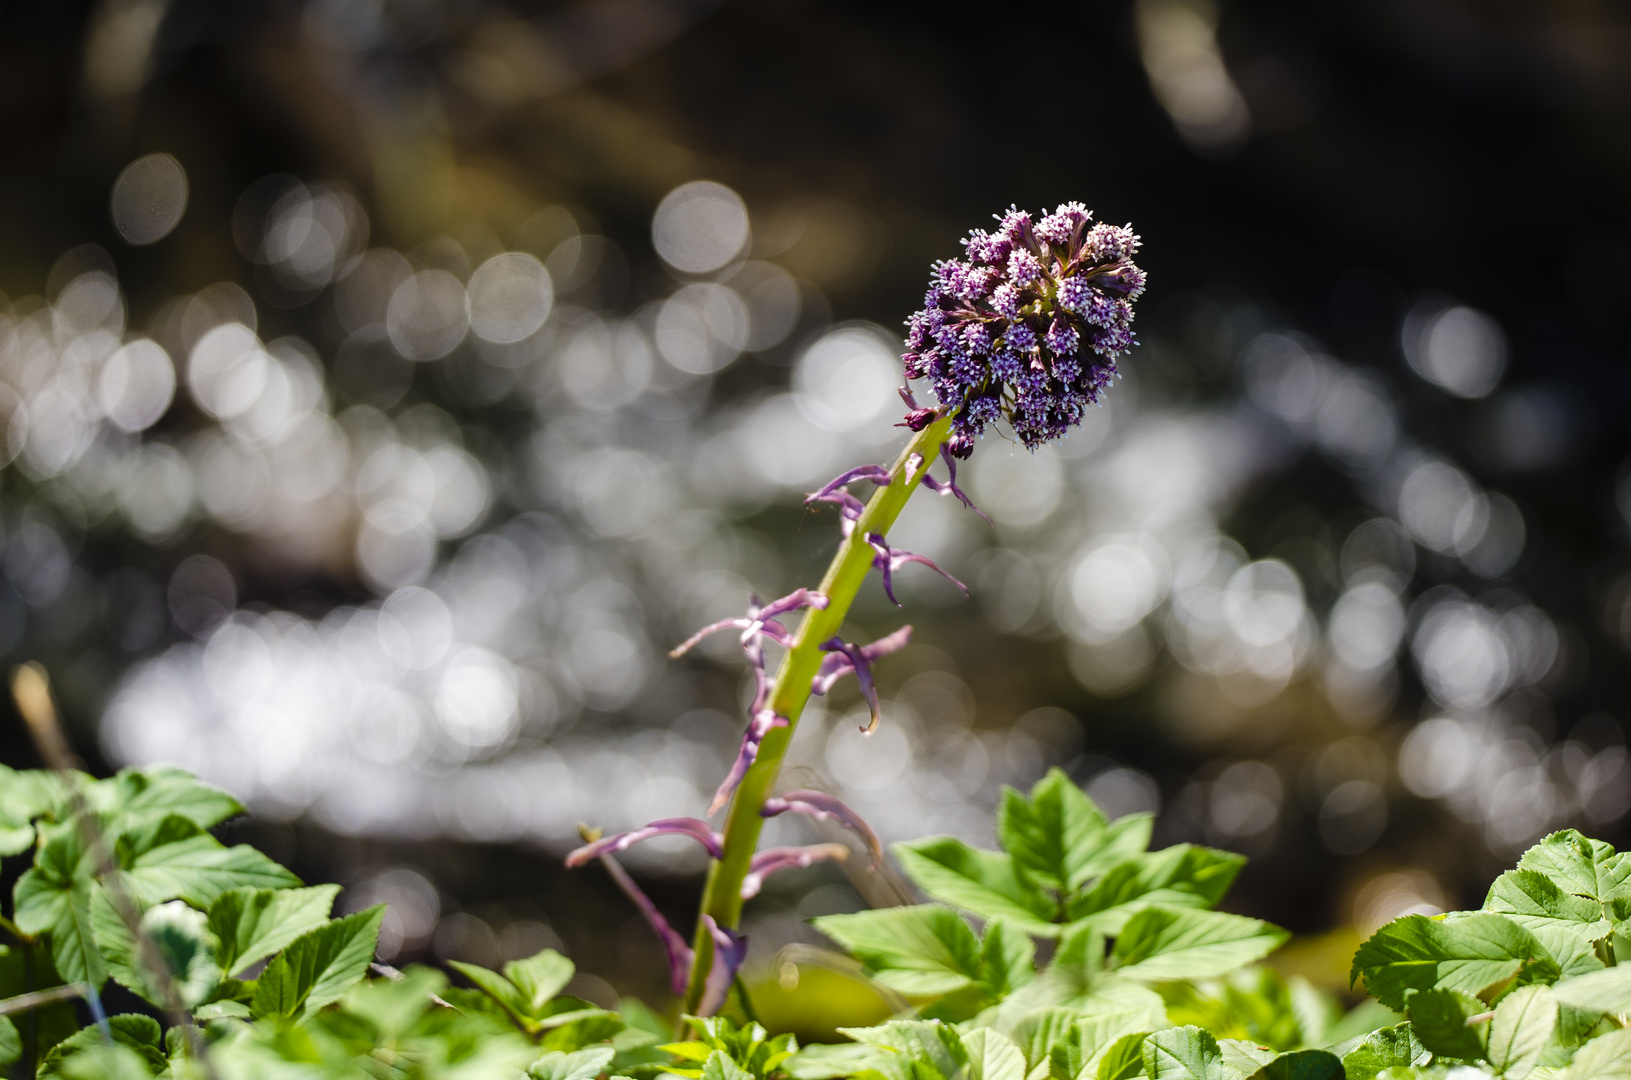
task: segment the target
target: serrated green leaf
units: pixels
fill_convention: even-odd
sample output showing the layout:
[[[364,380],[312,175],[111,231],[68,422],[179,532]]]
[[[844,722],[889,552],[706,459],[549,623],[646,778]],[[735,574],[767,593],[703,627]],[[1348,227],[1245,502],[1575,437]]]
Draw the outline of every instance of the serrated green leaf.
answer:
[[[1123,1036],[1102,1052],[1096,1072],[1090,1074],[1098,1080],[1130,1080],[1144,1073],[1143,1044],[1149,1032],[1135,1032]]]
[[[504,966],[503,973],[510,983],[516,987],[529,1014],[535,1017],[541,1015],[547,1003],[562,991],[575,975],[575,966],[572,961],[555,951],[547,948],[530,957],[510,962]]]
[[[1277,1057],[1278,1052],[1271,1047],[1248,1040],[1232,1038],[1219,1038],[1218,1043],[1225,1065],[1247,1076],[1252,1075]]]
[[[1034,957],[1036,947],[1028,935],[1010,927],[1001,918],[987,921],[984,937],[980,944],[981,954],[978,980],[993,1001],[999,1000],[1032,981],[1035,976]]]
[[[1028,798],[1011,788],[1004,789],[997,819],[997,834],[1002,845],[1025,874],[1042,886],[1061,891],[1074,891],[1093,874],[1087,865],[1099,848],[1109,821],[1096,805],[1057,767],[1034,785]]]
[[[1290,933],[1263,921],[1230,914],[1186,908],[1149,907],[1133,915],[1117,938],[1111,954],[1119,975],[1144,981],[1215,976],[1260,959],[1287,941]]]
[[[95,868],[92,855],[86,848],[76,827],[54,829],[36,856],[35,865],[20,877],[14,889],[14,921],[26,934],[49,934],[53,960],[59,974],[68,982],[86,981],[99,988],[108,979],[105,963],[95,944],[89,915]]]
[[[1198,1027],[1186,1026],[1156,1032],[1144,1038],[1142,1048],[1144,1068],[1150,1080],[1240,1080],[1241,1074],[1225,1065],[1219,1046],[1211,1034]]]
[[[1389,1008],[1402,1011],[1408,991],[1444,988],[1475,995],[1513,977],[1528,964],[1553,964],[1550,955],[1533,935],[1504,916],[1488,913],[1469,913],[1437,920],[1420,915],[1406,915],[1380,928],[1355,954],[1350,979],[1363,975],[1369,992]]]
[[[140,912],[140,926],[156,951],[155,962],[164,964],[184,1007],[191,1008],[209,999],[221,979],[216,964],[218,942],[209,929],[206,916],[177,900]],[[167,1006],[160,977],[150,970],[139,953],[136,939],[105,889],[99,886],[93,893],[90,916],[93,934],[110,973],[119,983],[155,1005]]]
[[[949,1025],[928,1021],[891,1021],[881,1025],[868,1028],[839,1028],[839,1033],[862,1043],[893,1052],[876,1058],[878,1066],[890,1080],[953,1080],[967,1065],[967,1053],[955,1028]]]
[[[1026,1059],[1014,1042],[992,1028],[978,1028],[963,1035],[962,1042],[967,1058],[966,1075],[969,1080],[1025,1080],[1027,1069]]]
[[[1062,1042],[1078,1018],[1078,1013],[1067,1008],[1050,1007],[1031,1011],[1024,1015],[1012,1028],[1013,1040],[1023,1053],[1028,1070],[1034,1069],[1039,1063],[1047,1060],[1055,1045]],[[1086,1061],[1085,1056],[1080,1056],[1077,1065]]]
[[[1139,910],[1153,904],[1205,908],[1214,907],[1227,892],[1246,861],[1242,855],[1189,844],[1183,844],[1144,854],[1115,866],[1089,890],[1070,900],[1066,916],[1073,922],[1087,920],[1109,934],[1119,933],[1128,918]]]
[[[1604,917],[1603,905],[1594,900],[1563,891],[1552,879],[1539,871],[1520,869],[1502,874],[1492,886],[1484,904],[1484,910],[1502,914],[1535,935],[1557,962],[1565,976],[1585,974],[1603,967],[1592,945],[1610,934],[1614,926]]]
[[[725,1052],[716,1050],[710,1056],[704,1066],[701,1074],[702,1080],[754,1080],[751,1074],[735,1063]]]
[[[529,1067],[527,1075],[534,1080],[593,1080],[609,1066],[616,1052],[614,1048],[607,1046],[590,1048],[570,1053],[554,1052],[545,1054]]]
[[[219,960],[223,974],[232,974],[280,950],[299,937],[327,923],[339,885],[319,885],[306,888],[269,889],[235,888],[221,893],[209,907],[209,924],[220,943]]]
[[[1525,852],[1518,863],[1519,869],[1537,871],[1549,878],[1563,891],[1605,903],[1631,894],[1631,861],[1604,842],[1591,840],[1572,828],[1548,835]]]
[[[1622,964],[1615,967],[1573,978],[1562,980],[1552,986],[1554,999],[1561,1004],[1599,1015],[1606,1013],[1621,1018],[1631,1017],[1631,964]]]
[[[222,893],[235,888],[280,889],[301,886],[296,876],[247,844],[225,847],[187,817],[170,814],[121,835],[117,845],[123,887],[140,903],[153,904],[178,898],[206,911]]]
[[[114,815],[117,830],[122,831],[171,815],[179,815],[206,829],[245,812],[245,808],[227,792],[204,783],[186,771],[172,766],[150,766],[122,770],[113,777],[86,785],[83,793],[87,804],[95,812]]]
[[[333,921],[296,939],[272,960],[256,983],[256,992],[251,1006],[254,1016],[289,1018],[308,1015],[336,1000],[364,976],[374,956],[380,926],[386,910],[383,904]]]
[[[1487,1058],[1507,1080],[1524,1080],[1541,1061],[1543,1053],[1551,1040],[1558,1021],[1558,1004],[1548,987],[1531,985],[1517,988],[1502,998],[1495,1009],[1488,1031]]]
[[[127,1048],[139,1055],[142,1062],[153,1072],[168,1068],[169,1062],[164,1052],[160,1026],[155,1019],[137,1014],[120,1014],[108,1018],[108,1031],[115,1045]],[[65,1076],[64,1064],[80,1052],[101,1047],[101,1032],[95,1024],[81,1030],[53,1047],[40,1065],[39,1077]]]
[[[1373,1080],[1377,1073],[1386,1069],[1426,1064],[1430,1059],[1430,1052],[1419,1042],[1409,1022],[1374,1031],[1358,1040],[1340,1056],[1347,1080]]]
[[[1318,1049],[1303,1049],[1282,1054],[1265,1064],[1251,1076],[1250,1080],[1344,1080],[1344,1067],[1342,1061],[1329,1051]]]
[[[935,997],[968,988],[982,975],[981,946],[968,925],[955,912],[937,905],[919,905],[815,918],[813,926],[845,947],[870,969],[877,982],[913,997]]]
[[[9,1017],[0,1016],[0,1066],[8,1065],[18,1060],[22,1052],[22,1044],[20,1036]]]
[[[1571,1062],[1558,1075],[1558,1080],[1631,1080],[1631,1028],[1621,1028],[1587,1041],[1576,1052]]]
[[[975,849],[952,837],[933,837],[894,845],[892,849],[910,878],[932,897],[985,917],[1003,917],[1028,932],[1051,937],[1059,932],[1053,920],[1059,912],[1056,904],[1020,876],[1013,859],[1006,854]]]
[[[1488,1035],[1488,1019],[1474,1020],[1486,1011],[1486,1006],[1478,999],[1463,992],[1446,989],[1431,989],[1413,992],[1408,996],[1407,1005],[1413,1032],[1424,1047],[1435,1055],[1471,1061],[1484,1058]]]
[[[1026,1017],[1016,1029],[1016,1039],[1027,1039],[1026,1055],[1033,1069],[1045,1059],[1050,1063],[1050,1073],[1055,1062],[1063,1065],[1055,1074],[1059,1080],[1073,1080],[1080,1076],[1096,1076],[1105,1056],[1128,1035],[1142,1035],[1151,1018],[1147,1009],[1120,1010],[1083,1016],[1077,1009],[1067,1007],[1041,1010]],[[1129,1052],[1141,1071],[1142,1057],[1136,1047]]]

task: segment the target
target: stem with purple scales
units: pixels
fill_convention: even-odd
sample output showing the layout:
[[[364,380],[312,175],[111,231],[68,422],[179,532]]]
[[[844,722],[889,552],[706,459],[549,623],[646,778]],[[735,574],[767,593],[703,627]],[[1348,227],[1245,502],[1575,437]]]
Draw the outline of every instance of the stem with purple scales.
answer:
[[[820,646],[836,635],[877,554],[866,538],[873,534],[886,535],[951,433],[951,417],[941,416],[916,433],[890,468],[888,484],[878,488],[836,554],[818,588],[829,600],[825,609],[808,609],[780,666],[770,694],[769,707],[789,724],[769,730],[732,799],[724,832],[722,857],[711,866],[700,913],[709,916],[721,927],[736,928],[743,904],[741,892],[765,820],[760,813],[775,781],[825,653]],[[686,1012],[694,1012],[701,997],[713,957],[713,938],[699,918],[693,965],[685,999]]]

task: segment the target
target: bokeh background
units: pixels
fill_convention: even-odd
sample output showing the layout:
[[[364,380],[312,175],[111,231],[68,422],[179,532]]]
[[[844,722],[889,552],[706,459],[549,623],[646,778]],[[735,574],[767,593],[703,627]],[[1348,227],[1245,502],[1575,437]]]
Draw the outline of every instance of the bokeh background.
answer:
[[[925,495],[892,537],[970,584],[972,600],[925,570],[903,570],[900,613],[870,583],[851,620],[856,638],[915,622],[914,644],[881,667],[885,723],[862,739],[853,687],[816,704],[799,729],[789,780],[841,793],[890,841],[945,831],[988,845],[997,792],[1061,765],[1110,811],[1158,810],[1158,842],[1203,841],[1252,856],[1230,905],[1304,934],[1287,963],[1338,984],[1357,937],[1397,914],[1480,904],[1487,881],[1541,834],[1567,825],[1621,843],[1631,787],[1624,733],[1631,626],[1631,388],[1625,340],[1631,315],[1631,16],[1607,2],[1085,0],[1005,8],[973,3],[431,0],[10,0],[0,23],[0,651],[50,667],[79,751],[98,769],[173,760],[238,793],[255,815],[232,829],[312,879],[342,881],[348,908],[387,900],[386,957],[493,962],[555,944],[575,956],[586,996],[664,995],[659,950],[598,869],[561,870],[580,821],[613,829],[703,808],[742,730],[743,662],[729,639],[677,663],[663,653],[696,626],[816,578],[838,539],[832,514],[804,510],[799,496],[843,468],[895,454],[899,334],[934,261],[997,210],[1077,199],[1145,237],[1139,349],[1081,432],[1034,455],[988,436],[966,479],[995,526]],[[779,876],[749,911],[760,976],[785,945],[819,945],[808,916],[910,899],[905,882],[860,861]],[[691,850],[651,843],[627,861],[676,921],[689,926],[702,867]],[[0,733],[6,763],[35,763],[16,722]]]

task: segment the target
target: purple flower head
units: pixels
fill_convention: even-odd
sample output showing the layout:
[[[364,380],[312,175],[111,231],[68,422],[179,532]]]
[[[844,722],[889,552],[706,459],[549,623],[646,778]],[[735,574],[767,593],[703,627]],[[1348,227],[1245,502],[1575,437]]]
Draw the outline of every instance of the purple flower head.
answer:
[[[1145,290],[1145,273],[1131,261],[1141,242],[1131,228],[1092,223],[1089,211],[1079,203],[1064,203],[1035,219],[1014,207],[1000,216],[996,232],[974,231],[965,241],[966,259],[937,263],[924,306],[908,320],[908,350],[902,361],[908,379],[928,378],[943,415],[950,414],[954,430],[946,445],[951,458],[966,459],[989,424],[1004,423],[1031,450],[1068,433],[1114,378],[1114,359],[1133,347],[1131,303]]]
[[[881,572],[884,590],[892,603],[902,606],[893,593],[892,582],[894,572],[907,563],[920,563],[940,574],[967,594],[967,586],[940,568],[928,557],[892,548],[881,534],[871,533],[865,538],[874,551],[873,566]]]
[[[1064,314],[1060,313],[1055,316],[1044,339],[1047,348],[1057,356],[1074,353],[1080,340],[1080,334]]]
[[[807,790],[792,790],[766,799],[762,805],[761,816],[767,818],[790,812],[803,814],[822,820],[831,820],[849,829],[861,838],[869,853],[869,869],[875,869],[882,858],[881,844],[876,834],[858,814],[834,796],[825,793]]]
[[[866,646],[855,646],[835,637],[822,644],[821,649],[829,654],[823,661],[812,681],[812,694],[824,695],[839,678],[851,673],[855,674],[870,708],[870,723],[861,729],[865,734],[875,730],[880,718],[876,687],[872,677],[871,665],[875,661],[904,647],[910,640],[912,628],[909,624]]]
[[[705,822],[695,818],[681,817],[654,821],[641,828],[600,838],[573,851],[566,857],[565,864],[568,868],[576,868],[594,859],[625,850],[635,844],[659,835],[680,835],[689,837],[704,847],[714,859],[721,858],[723,838]]]
[[[766,877],[781,870],[793,868],[806,868],[818,862],[831,860],[842,861],[848,858],[849,851],[842,844],[825,843],[802,847],[779,847],[762,850],[753,856],[748,873],[744,876],[741,888],[741,896],[743,900],[751,899],[759,893]]]

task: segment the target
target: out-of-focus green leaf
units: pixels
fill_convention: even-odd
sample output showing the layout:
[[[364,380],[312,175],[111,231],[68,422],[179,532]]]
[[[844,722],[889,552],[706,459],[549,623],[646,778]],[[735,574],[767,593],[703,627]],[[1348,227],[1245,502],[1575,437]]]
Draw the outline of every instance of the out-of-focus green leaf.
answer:
[[[544,1055],[529,1067],[528,1076],[535,1080],[593,1080],[611,1063],[616,1051],[610,1046],[591,1048],[571,1053],[553,1052]]]
[[[978,1028],[963,1035],[962,1042],[967,1058],[967,1070],[965,1074],[969,1080],[1026,1080],[1027,1064],[1025,1057],[1012,1040],[990,1028]]]
[[[1319,1049],[1306,1049],[1282,1054],[1263,1065],[1258,1071],[1250,1075],[1250,1080],[1344,1080],[1344,1067],[1340,1059],[1328,1051]]]
[[[1508,1080],[1523,1080],[1539,1064],[1557,1025],[1559,1005],[1548,987],[1531,985],[1517,988],[1501,999],[1489,1024],[1487,1043],[1487,1059]]]
[[[1199,978],[1217,975],[1260,959],[1288,940],[1290,933],[1262,921],[1224,913],[1187,908],[1149,907],[1133,916],[1117,938],[1111,953],[1121,976],[1143,980]]]
[[[1030,933],[1049,936],[1059,933],[1054,921],[1059,912],[1056,903],[1021,877],[1010,855],[976,849],[953,837],[932,837],[892,846],[908,876],[932,897],[985,917],[1002,917]]]
[[[160,1025],[150,1017],[134,1014],[121,1014],[108,1018],[108,1029],[114,1044],[134,1052],[150,1071],[147,1075],[168,1068],[169,1062],[164,1051]],[[39,1077],[50,1077],[74,1075],[65,1071],[64,1065],[85,1050],[103,1047],[100,1029],[94,1023],[62,1041],[47,1054],[39,1070]]]
[[[1554,999],[1561,1004],[1599,1015],[1607,1014],[1622,1018],[1631,1016],[1631,964],[1622,964],[1614,967],[1557,982],[1552,988]]]
[[[1488,1010],[1481,1001],[1461,991],[1445,989],[1431,989],[1411,992],[1407,999],[1407,1007],[1413,1032],[1424,1047],[1435,1055],[1465,1060],[1476,1060],[1484,1057],[1488,1033],[1488,1019],[1474,1020]]]
[[[1089,890],[1073,898],[1066,908],[1070,921],[1087,920],[1109,934],[1119,933],[1127,920],[1140,909],[1153,904],[1206,908],[1214,907],[1228,891],[1245,862],[1244,856],[1205,847],[1183,844],[1144,854],[1116,866]]]
[[[1430,1052],[1419,1042],[1409,1022],[1372,1032],[1346,1045],[1340,1054],[1346,1080],[1373,1080],[1377,1073],[1386,1069],[1424,1064],[1430,1060]]]
[[[981,977],[983,962],[979,940],[957,912],[938,905],[920,905],[821,917],[812,921],[816,928],[844,946],[871,970],[876,981],[903,994],[916,997],[934,997],[966,989]]]
[[[22,1052],[22,1044],[20,1036],[9,1017],[0,1017],[0,1065],[8,1065],[18,1060]]]
[[[1102,1053],[1095,1076],[1097,1080],[1130,1080],[1144,1071],[1143,1045],[1148,1035],[1147,1031],[1124,1035]]]
[[[1587,1041],[1575,1053],[1569,1065],[1558,1073],[1558,1080],[1631,1080],[1631,1028],[1621,1028]]]

